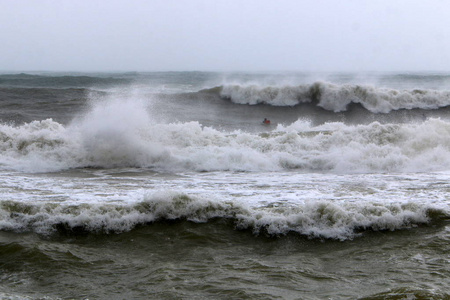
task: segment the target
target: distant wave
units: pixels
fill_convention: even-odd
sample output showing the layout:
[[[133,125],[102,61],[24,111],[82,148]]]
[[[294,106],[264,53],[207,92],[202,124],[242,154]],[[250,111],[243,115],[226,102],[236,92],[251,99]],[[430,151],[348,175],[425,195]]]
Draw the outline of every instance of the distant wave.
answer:
[[[98,76],[70,75],[59,76],[55,75],[35,75],[23,73],[18,74],[0,74],[0,86],[19,87],[50,87],[65,88],[69,87],[82,88],[87,88],[95,86],[111,86],[129,84],[132,82],[130,78],[99,77]]]
[[[436,109],[450,105],[450,91],[417,89],[409,90],[399,90],[360,85],[338,85],[330,83],[320,82],[315,83],[295,86],[271,86],[249,85],[226,85],[205,90],[201,92],[218,93],[223,99],[228,99],[234,103],[251,105],[262,104],[277,106],[293,106],[306,103],[312,103],[327,110],[335,112],[341,112],[346,110],[350,104],[359,104],[370,112],[377,113],[388,113],[394,110],[407,109]]]
[[[159,191],[143,195],[143,199],[129,204],[99,203],[66,204],[58,203],[25,203],[14,201],[0,201],[0,213],[1,217],[0,230],[23,232],[31,231],[43,234],[50,234],[60,231],[71,233],[118,233],[130,231],[137,226],[160,222],[183,220],[200,223],[207,223],[217,219],[229,220],[234,228],[241,230],[250,230],[255,234],[267,234],[271,236],[277,236],[295,233],[309,237],[344,240],[352,239],[366,231],[388,230],[392,231],[445,220],[449,218],[448,212],[440,209],[414,204],[347,203],[341,204],[324,201],[301,205],[295,204],[253,208],[239,203],[229,203],[216,200],[189,197],[182,193]]]
[[[59,99],[64,100],[68,98],[73,98],[85,96],[87,94],[97,93],[98,94],[106,94],[103,92],[97,91],[85,88],[51,88],[49,87],[45,88],[23,87],[0,87],[0,100],[5,101],[22,101],[32,99],[37,99],[39,100],[49,98]]]

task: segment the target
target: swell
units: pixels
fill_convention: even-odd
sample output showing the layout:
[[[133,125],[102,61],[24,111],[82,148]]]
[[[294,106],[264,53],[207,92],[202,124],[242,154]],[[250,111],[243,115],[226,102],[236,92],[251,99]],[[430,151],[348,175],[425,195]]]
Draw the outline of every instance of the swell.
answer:
[[[63,88],[70,88],[68,87],[77,88],[104,87],[110,87],[118,85],[129,85],[133,80],[129,78],[113,77],[103,77],[79,75],[65,75],[61,76],[51,75],[35,75],[22,73],[20,74],[4,74],[0,75],[0,86],[17,87],[40,87]]]
[[[0,107],[4,109],[14,108],[21,109],[27,109],[27,106],[35,106],[34,110],[44,110],[49,108],[39,106],[47,104],[51,105],[54,104],[70,105],[76,100],[81,100],[86,101],[90,96],[95,98],[107,95],[106,93],[89,89],[81,88],[68,88],[64,89],[46,88],[0,88]]]
[[[67,204],[57,203],[25,203],[14,201],[0,201],[0,230],[19,232],[34,232],[45,235],[60,233],[72,234],[87,233],[106,234],[128,232],[139,226],[178,221],[214,224],[216,220],[222,220],[234,230],[251,230],[255,235],[282,236],[292,233],[313,238],[345,240],[352,239],[368,231],[391,231],[409,228],[424,224],[436,224],[448,221],[450,215],[444,210],[423,205],[410,203],[397,204],[363,203],[335,203],[328,201],[322,201],[306,204],[281,204],[254,208],[235,202],[222,202],[217,200],[205,199],[172,192],[156,192],[145,195],[143,200],[131,204],[95,203]]]
[[[262,104],[274,106],[295,106],[303,104],[309,104],[320,107],[326,110],[336,112],[342,112],[347,110],[351,104],[356,104],[360,105],[365,109],[373,113],[388,113],[396,110],[415,109],[430,110],[450,106],[450,92],[445,90],[418,89],[404,90],[381,88],[370,86],[350,84],[339,85],[330,83],[320,82],[293,86],[228,85],[220,86],[199,91],[202,93],[216,94],[225,99],[229,100],[234,103],[252,105]]]
[[[85,106],[89,98],[99,98],[105,96],[105,92],[98,91],[84,88],[39,88],[7,87],[0,87],[0,120],[5,123],[13,123],[18,124],[51,118],[60,122],[66,123],[69,120]]]

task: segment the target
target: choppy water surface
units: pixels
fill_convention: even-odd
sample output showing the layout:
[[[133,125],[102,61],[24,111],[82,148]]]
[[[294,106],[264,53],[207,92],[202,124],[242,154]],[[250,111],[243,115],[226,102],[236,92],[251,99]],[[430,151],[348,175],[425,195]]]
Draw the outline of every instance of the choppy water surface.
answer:
[[[7,299],[280,299],[449,299],[449,218],[450,122],[448,118],[448,76],[443,74],[267,74],[164,73],[93,74],[6,74],[0,75],[0,295]],[[262,118],[270,118],[271,125],[261,125]]]

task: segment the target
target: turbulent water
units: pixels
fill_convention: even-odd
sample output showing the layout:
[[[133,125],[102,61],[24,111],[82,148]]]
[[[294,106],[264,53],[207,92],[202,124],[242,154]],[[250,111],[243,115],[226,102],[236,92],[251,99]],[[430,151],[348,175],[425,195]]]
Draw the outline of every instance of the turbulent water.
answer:
[[[163,73],[42,73],[0,74],[0,297],[6,299],[450,299],[450,74],[330,74],[274,73],[269,74],[178,72]],[[270,124],[262,124],[264,118],[270,119]]]

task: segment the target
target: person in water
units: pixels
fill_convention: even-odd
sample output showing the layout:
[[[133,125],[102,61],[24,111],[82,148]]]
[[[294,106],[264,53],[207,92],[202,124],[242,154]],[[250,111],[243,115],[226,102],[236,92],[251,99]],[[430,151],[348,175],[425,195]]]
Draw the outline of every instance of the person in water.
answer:
[[[270,119],[269,121],[266,117],[265,119],[264,117],[263,124],[270,124]]]

